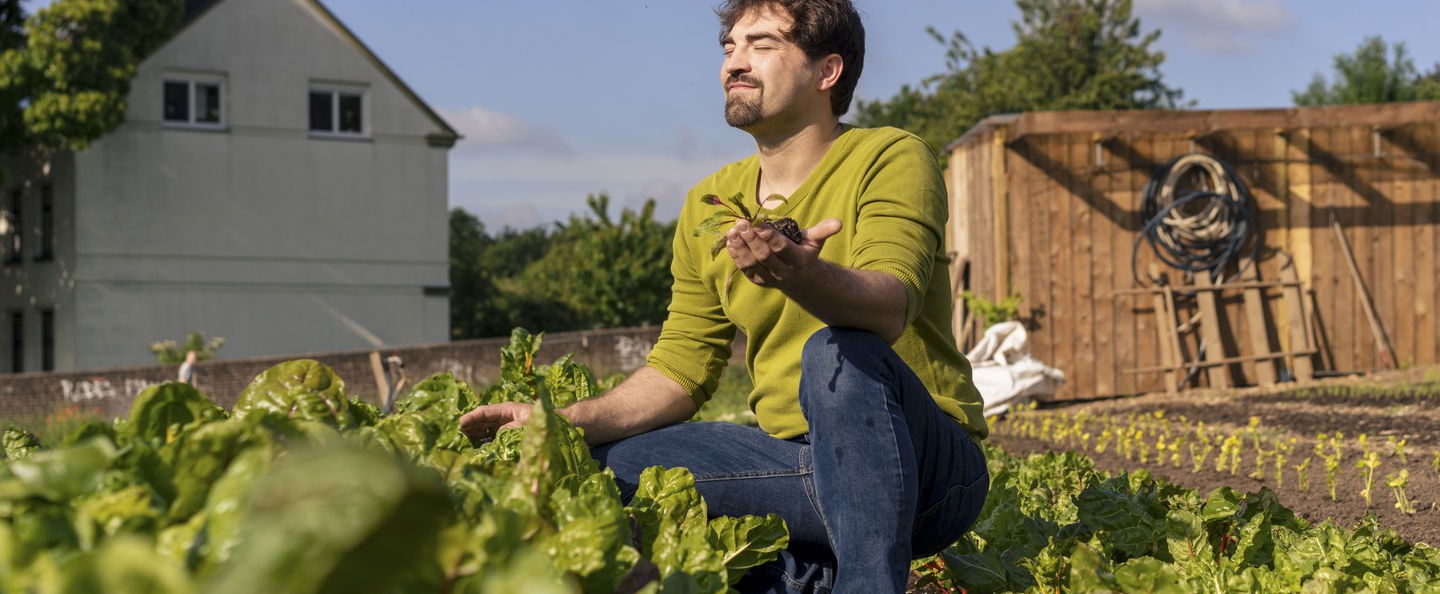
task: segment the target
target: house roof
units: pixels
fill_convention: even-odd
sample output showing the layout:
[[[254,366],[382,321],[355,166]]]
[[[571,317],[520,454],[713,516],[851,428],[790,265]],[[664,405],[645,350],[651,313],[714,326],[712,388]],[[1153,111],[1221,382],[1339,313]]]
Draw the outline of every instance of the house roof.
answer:
[[[343,38],[351,44],[405,95],[431,119],[443,132],[426,136],[427,142],[432,146],[448,148],[461,138],[461,135],[424,101],[390,68],[322,3],[318,0],[303,0],[309,3],[333,26],[339,31]],[[185,0],[184,13],[181,26],[176,30],[176,34],[183,30],[223,0]]]

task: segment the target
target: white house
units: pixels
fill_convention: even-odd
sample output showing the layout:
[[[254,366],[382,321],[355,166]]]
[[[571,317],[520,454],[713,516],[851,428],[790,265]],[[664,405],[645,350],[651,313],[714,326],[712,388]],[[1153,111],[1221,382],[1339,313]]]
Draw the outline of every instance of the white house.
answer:
[[[170,41],[143,61],[132,84],[125,123],[83,151],[40,158],[12,158],[0,197],[6,215],[0,267],[0,371],[73,370],[153,363],[147,344],[195,330],[226,339],[222,357],[309,352],[448,341],[447,156],[458,135],[317,0],[189,0],[185,24]]]

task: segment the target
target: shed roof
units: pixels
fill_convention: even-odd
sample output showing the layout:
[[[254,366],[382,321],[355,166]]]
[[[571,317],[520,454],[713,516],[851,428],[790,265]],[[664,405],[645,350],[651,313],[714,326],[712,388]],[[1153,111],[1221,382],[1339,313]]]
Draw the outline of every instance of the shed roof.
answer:
[[[958,139],[946,146],[947,152],[979,140],[992,130],[1002,127],[1006,128],[1006,142],[1017,142],[1028,136],[1056,134],[1092,133],[1104,137],[1141,133],[1188,133],[1198,136],[1229,130],[1250,129],[1287,129],[1366,125],[1382,130],[1410,124],[1440,122],[1440,101],[1426,101],[1349,105],[1262,109],[1180,110],[1047,111],[996,115],[983,119]]]

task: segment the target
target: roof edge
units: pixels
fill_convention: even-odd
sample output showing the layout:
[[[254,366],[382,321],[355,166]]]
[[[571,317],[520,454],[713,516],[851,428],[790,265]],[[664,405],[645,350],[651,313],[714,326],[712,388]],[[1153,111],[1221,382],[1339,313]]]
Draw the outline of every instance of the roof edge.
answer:
[[[320,10],[321,14],[335,26],[348,41],[364,54],[367,59],[399,88],[401,92],[415,103],[445,133],[439,136],[449,136],[454,142],[463,137],[452,127],[391,69],[332,12],[319,0],[306,0]],[[432,140],[431,146],[438,146]],[[430,134],[427,138],[438,135]]]
[[[958,138],[945,146],[945,152],[949,153],[959,146],[967,143],[972,139],[994,129],[1012,124],[1026,114],[1018,113],[1007,113],[988,116],[983,118]]]
[[[1133,133],[1190,133],[1199,136],[1227,130],[1260,129],[1285,129],[1352,126],[1392,127],[1416,123],[1440,121],[1440,101],[1402,102],[1274,108],[1198,110],[1105,110],[1038,111],[991,116],[981,120],[963,135],[946,146],[947,153],[989,131],[1002,126],[1010,128],[1007,141],[1014,142],[1028,136],[1089,133],[1105,136]]]

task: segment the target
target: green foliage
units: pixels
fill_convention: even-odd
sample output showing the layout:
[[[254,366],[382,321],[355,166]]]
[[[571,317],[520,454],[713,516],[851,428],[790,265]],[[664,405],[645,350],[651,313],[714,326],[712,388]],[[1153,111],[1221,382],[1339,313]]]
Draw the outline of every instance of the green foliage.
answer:
[[[14,427],[3,436],[7,459],[0,467],[0,591],[35,592],[600,592],[627,591],[723,593],[751,567],[774,558],[789,540],[785,525],[778,516],[709,519],[688,470],[651,468],[639,484],[642,496],[625,506],[611,472],[601,471],[579,431],[553,407],[599,394],[591,373],[568,356],[544,365],[536,360],[542,338],[517,328],[502,356],[502,382],[479,392],[446,373],[426,378],[397,403],[397,413],[386,416],[349,397],[334,371],[312,360],[282,363],[257,376],[228,415],[188,384],[153,386],[136,399],[128,418],[77,433],[67,446],[46,450],[28,433]],[[529,402],[535,407],[524,428],[506,430],[489,443],[473,444],[459,432],[458,418],[476,405],[503,401]]]
[[[173,34],[183,14],[182,0],[57,0],[25,19],[16,0],[0,3],[0,149],[9,152],[25,147],[38,147],[43,151],[84,149],[89,143],[113,129],[123,120],[130,83],[141,60]]]
[[[195,352],[197,361],[205,361],[213,359],[217,350],[224,345],[225,341],[224,337],[213,337],[207,341],[202,332],[192,331],[187,333],[186,338],[183,344],[178,344],[172,340],[159,341],[151,344],[148,348],[156,358],[158,364],[165,365],[179,364],[185,361],[188,352]]]
[[[962,297],[972,315],[978,315],[986,328],[1001,322],[1018,319],[1019,315],[1019,306],[1022,301],[1022,296],[1018,294],[1013,294],[996,302],[967,290],[962,293]]]
[[[654,218],[655,201],[651,198],[638,212],[625,208],[617,221],[608,214],[609,200],[605,194],[587,197],[590,213],[583,217],[574,215],[552,237],[552,245],[545,255],[527,268],[518,279],[520,286],[536,295],[564,305],[573,314],[576,327],[623,327],[663,321],[669,301],[671,245],[675,225],[657,222]]]
[[[452,338],[461,339],[504,335],[516,325],[548,331],[631,326],[662,321],[669,301],[671,245],[675,225],[655,221],[653,199],[638,211],[623,209],[617,220],[609,213],[609,197],[601,193],[587,198],[588,211],[550,229],[541,227],[520,232],[507,228],[497,235],[488,235],[481,221],[461,209],[451,210],[450,255]]]
[[[1089,459],[1074,453],[1046,453],[1019,459],[986,445],[993,482],[982,515],[969,534],[923,566],[943,588],[975,592],[1269,592],[1352,591],[1425,592],[1440,584],[1440,555],[1425,544],[1411,545],[1367,520],[1352,530],[1303,521],[1281,505],[1271,490],[1244,495],[1223,487],[1205,496],[1155,479],[1143,471],[1112,476],[1098,474]]]
[[[1421,76],[1402,41],[1389,46],[1379,35],[1365,38],[1353,53],[1335,54],[1333,61],[1333,80],[1327,84],[1325,77],[1318,73],[1304,91],[1292,91],[1292,98],[1296,104],[1302,106],[1413,101],[1440,99],[1440,64],[1430,73]]]
[[[893,125],[913,132],[928,142],[937,153],[983,118],[995,114],[1045,110],[1174,108],[1183,93],[1163,83],[1159,68],[1166,56],[1152,47],[1161,34],[1158,30],[1145,33],[1128,0],[1015,0],[1022,17],[1012,25],[1017,40],[1014,46],[1006,50],[976,49],[964,34],[956,30],[948,39],[932,27],[927,32],[946,48],[947,71],[927,79],[918,88],[906,85],[892,98],[858,103],[856,122],[863,126]]]

